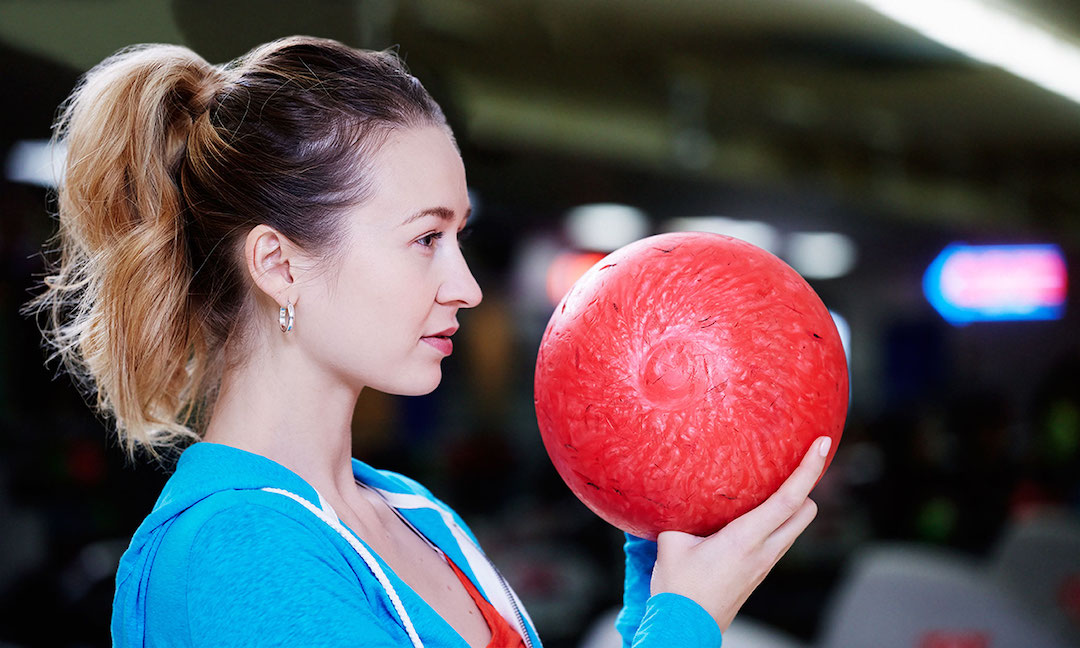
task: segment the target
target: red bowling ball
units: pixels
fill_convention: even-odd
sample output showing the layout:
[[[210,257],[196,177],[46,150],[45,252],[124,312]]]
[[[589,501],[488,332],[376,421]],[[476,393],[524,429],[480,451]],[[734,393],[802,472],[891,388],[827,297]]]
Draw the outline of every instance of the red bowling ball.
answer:
[[[596,514],[620,529],[652,540],[665,529],[707,536],[768,498],[795,468],[815,438],[826,434],[833,438],[830,462],[839,442],[846,416],[849,389],[846,359],[839,335],[827,309],[806,281],[774,255],[745,242],[717,234],[675,233],[644,238],[612,253],[590,268],[556,307],[541,341],[535,372],[535,407],[542,438],[553,465],[575,495]]]

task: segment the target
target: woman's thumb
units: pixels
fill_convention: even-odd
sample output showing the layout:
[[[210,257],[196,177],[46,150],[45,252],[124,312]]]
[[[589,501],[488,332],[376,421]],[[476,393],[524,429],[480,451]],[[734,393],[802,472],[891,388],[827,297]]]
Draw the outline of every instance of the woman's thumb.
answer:
[[[698,544],[702,539],[696,536],[686,533],[678,531],[662,531],[657,538],[657,542],[658,552],[674,552],[679,553],[687,550]]]

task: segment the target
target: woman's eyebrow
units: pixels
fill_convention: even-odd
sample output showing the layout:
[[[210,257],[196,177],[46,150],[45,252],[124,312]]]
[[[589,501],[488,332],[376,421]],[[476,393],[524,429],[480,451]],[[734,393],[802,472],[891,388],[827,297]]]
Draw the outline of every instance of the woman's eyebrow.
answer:
[[[444,221],[449,221],[455,219],[455,214],[453,210],[446,207],[441,206],[424,209],[415,213],[404,220],[401,225],[406,225],[427,216],[432,215],[437,217]],[[471,207],[465,211],[465,220],[467,220],[471,214]]]

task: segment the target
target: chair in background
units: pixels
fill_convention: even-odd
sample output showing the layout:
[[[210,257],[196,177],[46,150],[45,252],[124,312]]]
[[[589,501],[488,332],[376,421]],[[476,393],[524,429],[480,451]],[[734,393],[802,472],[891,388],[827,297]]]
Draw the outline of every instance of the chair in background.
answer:
[[[992,554],[989,573],[996,582],[1016,597],[1019,603],[1033,616],[1042,619],[1069,639],[1073,645],[1080,646],[1080,519],[1064,510],[1050,510],[1029,516],[1012,524],[1003,535]]]
[[[619,611],[617,607],[600,615],[589,625],[577,648],[621,648],[622,642],[621,637],[615,628],[615,621]]]
[[[736,618],[723,634],[723,648],[810,648],[805,644],[801,643],[782,632],[760,622],[741,616]],[[619,611],[617,607],[601,615],[590,625],[579,644],[579,648],[618,648],[622,646],[621,637],[615,629],[615,620]]]
[[[970,557],[950,551],[916,545],[873,545],[853,556],[848,573],[826,609],[819,648],[1066,648],[1071,644],[1029,615],[993,580],[982,566]]]
[[[807,644],[801,642],[781,631],[761,622],[749,618],[745,616],[737,616],[723,636],[723,648],[810,648]]]

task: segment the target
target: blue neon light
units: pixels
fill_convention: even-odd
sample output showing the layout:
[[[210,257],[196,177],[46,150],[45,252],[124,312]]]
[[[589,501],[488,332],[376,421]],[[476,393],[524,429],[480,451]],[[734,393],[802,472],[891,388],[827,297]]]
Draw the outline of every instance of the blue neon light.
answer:
[[[1053,320],[1063,318],[1067,291],[1067,276],[1064,256],[1058,246],[1051,244],[1021,245],[977,245],[951,244],[944,249],[929,266],[923,277],[923,290],[930,304],[951,324],[960,325],[980,321]]]

